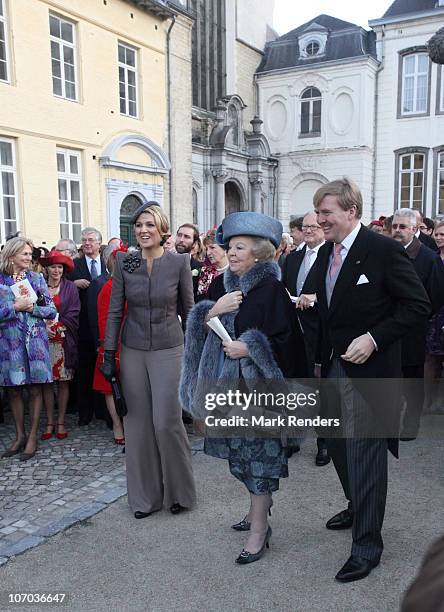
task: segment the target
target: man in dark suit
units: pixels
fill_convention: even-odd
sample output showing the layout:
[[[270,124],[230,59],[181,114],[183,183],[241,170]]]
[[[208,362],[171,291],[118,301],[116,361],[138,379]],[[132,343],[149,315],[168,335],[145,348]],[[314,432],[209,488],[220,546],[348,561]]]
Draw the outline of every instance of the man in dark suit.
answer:
[[[180,226],[177,231],[175,247],[177,252],[182,254],[187,253],[190,255],[190,264],[192,272],[194,299],[196,303],[199,276],[202,267],[202,263],[193,258],[191,254],[193,248],[199,240],[199,231],[198,227],[192,224],[187,223]]]
[[[432,306],[432,314],[436,313],[444,304],[444,268],[438,254],[427,247],[416,237],[417,225],[417,216],[412,209],[402,208],[395,211],[392,227],[392,237],[403,246],[415,269],[427,293]],[[425,321],[424,324],[413,327],[402,339],[402,369],[404,381],[404,395],[406,402],[406,407],[401,434],[401,440],[412,440],[417,437],[424,400],[424,367],[426,348],[426,337],[429,325]]]
[[[415,235],[423,244],[431,249],[436,252],[440,252],[433,237],[424,231],[421,231],[421,226],[423,226],[423,217],[420,211],[414,210],[416,217],[416,231]]]
[[[81,305],[79,324],[79,367],[77,373],[79,425],[87,425],[92,419],[95,408],[99,409],[97,395],[92,389],[93,380],[96,357],[96,346],[90,326],[88,314],[88,297],[92,281],[106,271],[105,265],[100,256],[100,249],[102,237],[98,229],[87,227],[81,231],[82,248],[84,256],[74,259],[74,271],[67,277],[74,282],[78,288]]]
[[[286,258],[282,267],[282,281],[291,295],[298,297],[297,308],[297,319],[303,333],[309,376],[314,376],[315,354],[317,344],[318,326],[318,308],[315,302],[316,297],[315,274],[318,251],[325,242],[323,230],[318,224],[316,213],[311,212],[304,215],[301,227],[304,238],[304,247],[300,250],[291,252]],[[330,460],[324,438],[318,437],[317,442],[318,450],[315,461],[316,465],[321,466],[328,464]]]
[[[344,178],[322,186],[315,194],[314,203],[319,225],[323,228],[326,240],[331,241],[321,248],[318,255],[316,291],[319,310],[320,330],[317,359],[330,390],[322,397],[322,410],[341,418],[341,437],[328,439],[329,451],[350,506],[327,522],[328,529],[342,529],[353,527],[351,556],[336,575],[338,581],[349,582],[366,577],[379,563],[383,548],[381,533],[387,493],[387,447],[397,456],[398,452],[400,386],[393,380],[384,385],[384,379],[401,379],[401,338],[415,325],[421,324],[429,317],[430,301],[404,249],[393,240],[371,231],[361,225],[362,197],[358,187]]]

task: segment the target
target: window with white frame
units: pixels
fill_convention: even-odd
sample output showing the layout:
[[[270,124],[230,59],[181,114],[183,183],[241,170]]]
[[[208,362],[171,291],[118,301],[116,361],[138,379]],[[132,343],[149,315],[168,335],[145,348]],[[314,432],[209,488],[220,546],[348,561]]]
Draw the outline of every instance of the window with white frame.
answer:
[[[425,154],[413,152],[399,156],[399,182],[398,205],[401,208],[410,208],[422,211],[424,203],[424,186],[425,164]]]
[[[301,94],[301,120],[300,135],[319,135],[321,131],[321,110],[322,100],[320,91],[314,87],[309,87]]]
[[[441,76],[440,83],[441,87],[440,96],[440,111],[444,113],[444,65],[440,66],[441,72]]]
[[[54,14],[50,14],[49,18],[52,74],[53,95],[71,100],[77,100],[76,71],[76,54],[75,25],[71,22]]]
[[[119,80],[119,90],[120,110],[121,114],[133,117],[137,117],[137,50],[119,41],[118,46],[118,58]]]
[[[60,231],[61,238],[69,238],[73,240],[77,243],[80,243],[80,235],[82,223],[82,196],[81,156],[79,152],[68,149],[57,148],[57,163],[58,183],[59,205]]]
[[[444,150],[438,154],[437,173],[437,204],[436,209],[438,214],[444,214]]]
[[[16,170],[14,144],[11,140],[0,138],[0,204],[0,243],[5,242],[8,237],[17,232],[17,203]]]
[[[417,53],[415,54],[404,55],[402,63],[402,103],[401,114],[403,115],[427,113],[428,105],[428,90],[430,63],[428,53]]]
[[[9,82],[10,79],[9,74],[8,57],[9,53],[8,44],[8,29],[7,25],[5,0],[0,0],[0,81]]]

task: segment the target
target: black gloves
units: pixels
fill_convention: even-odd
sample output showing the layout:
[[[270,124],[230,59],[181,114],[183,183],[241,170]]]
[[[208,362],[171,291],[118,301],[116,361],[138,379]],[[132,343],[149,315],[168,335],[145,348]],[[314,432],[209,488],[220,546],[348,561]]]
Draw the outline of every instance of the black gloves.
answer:
[[[100,369],[101,372],[106,380],[109,382],[116,377],[115,353],[116,351],[104,350],[104,360],[103,364]]]

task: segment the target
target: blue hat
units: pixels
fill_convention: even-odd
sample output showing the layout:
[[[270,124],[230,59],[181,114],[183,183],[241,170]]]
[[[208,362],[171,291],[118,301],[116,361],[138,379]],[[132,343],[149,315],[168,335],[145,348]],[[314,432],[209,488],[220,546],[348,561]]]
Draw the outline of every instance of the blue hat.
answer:
[[[283,229],[282,224],[277,220],[267,215],[255,212],[245,211],[230,214],[223,219],[222,223],[217,229],[215,238],[217,243],[222,246],[226,246],[232,237],[241,235],[259,237],[267,239],[277,248],[281,242]]]

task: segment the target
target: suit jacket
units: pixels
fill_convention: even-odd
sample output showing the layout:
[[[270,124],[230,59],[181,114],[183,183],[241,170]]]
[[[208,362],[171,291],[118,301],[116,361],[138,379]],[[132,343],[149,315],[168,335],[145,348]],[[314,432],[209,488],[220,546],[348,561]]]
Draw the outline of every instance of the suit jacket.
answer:
[[[294,309],[295,315],[303,332],[304,341],[306,352],[309,371],[309,375],[312,375],[314,366],[319,324],[318,317],[318,307],[316,303],[313,307],[303,311]],[[282,268],[282,281],[291,295],[296,295],[296,289],[298,274],[306,252],[306,245],[302,250],[291,252],[286,258]],[[302,293],[311,294],[316,292],[316,276],[317,258],[307,276],[302,288]]]
[[[438,254],[433,251],[423,244],[418,238],[414,237],[413,241],[405,250],[413,265],[426,291],[432,306],[432,314],[438,312],[444,304],[444,267]],[[402,366],[418,366],[424,364],[426,348],[425,343],[428,327],[428,323],[424,322],[412,328],[402,339]]]
[[[74,268],[73,272],[67,275],[67,279],[73,281],[81,279],[85,279],[91,282],[89,287],[85,289],[78,289],[81,306],[79,321],[79,342],[84,348],[86,344],[92,352],[96,347],[89,322],[88,311],[88,298],[92,285],[92,279],[86,262],[86,258],[83,256],[73,260],[74,262]],[[106,270],[105,262],[101,258],[101,270],[102,272]]]
[[[92,281],[91,285],[88,289],[87,296],[87,302],[88,320],[91,334],[96,348],[99,346],[100,335],[98,313],[98,297],[103,287],[110,278],[109,274],[105,271]]]
[[[401,339],[410,329],[427,321],[431,308],[427,294],[412,265],[403,247],[390,238],[384,237],[362,226],[342,265],[328,307],[325,278],[328,270],[333,243],[327,243],[319,250],[316,283],[319,309],[320,329],[318,356],[322,365],[322,374],[326,377],[333,357],[340,359],[353,339],[370,332],[378,347],[364,364],[353,364],[341,359],[341,363],[349,379],[357,379],[354,383],[366,400],[381,430],[394,433],[385,437],[395,438],[399,422],[400,386],[393,381],[384,382],[384,379],[401,379]],[[357,284],[361,276],[366,277],[369,282]],[[396,455],[397,441],[389,447]],[[334,405],[333,410],[337,414],[340,407]]]
[[[124,315],[125,301],[127,302],[127,311],[121,334],[121,342],[128,347],[140,350],[157,350],[169,348],[182,344],[184,338],[181,324],[178,317],[179,299],[182,307],[181,315],[185,320],[194,303],[189,255],[166,252],[160,257],[154,260],[151,275],[148,274],[146,263],[139,251],[127,253],[117,253],[104,345],[106,350],[117,350],[122,320]]]
[[[419,241],[432,250],[438,253],[439,253],[439,250],[433,237],[420,231],[419,236]]]
[[[191,272],[192,270],[192,279],[193,287],[194,301],[197,302],[197,296],[199,277],[203,263],[191,257],[190,259],[189,257]]]

